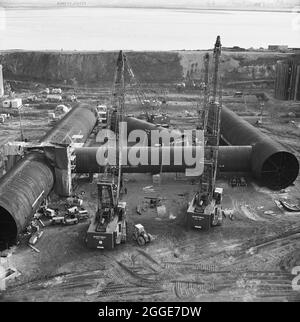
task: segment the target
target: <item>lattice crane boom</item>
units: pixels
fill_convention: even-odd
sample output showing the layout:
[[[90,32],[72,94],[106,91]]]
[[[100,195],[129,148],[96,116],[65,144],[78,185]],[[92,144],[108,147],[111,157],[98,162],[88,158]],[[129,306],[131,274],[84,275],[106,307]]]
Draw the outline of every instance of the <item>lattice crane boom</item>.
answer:
[[[220,127],[221,98],[222,94],[219,79],[219,67],[221,51],[221,47],[220,36],[218,36],[214,48],[214,59],[213,74],[211,88],[212,86],[212,97],[209,101],[210,84],[209,83],[209,56],[207,53],[204,58],[204,84],[205,82],[203,104],[204,112],[202,115],[203,119],[203,126],[206,149],[204,169],[203,173],[200,178],[199,195],[205,196],[207,203],[212,199],[215,186],[217,167],[217,162],[219,145]],[[219,102],[216,101],[217,92],[219,95]]]

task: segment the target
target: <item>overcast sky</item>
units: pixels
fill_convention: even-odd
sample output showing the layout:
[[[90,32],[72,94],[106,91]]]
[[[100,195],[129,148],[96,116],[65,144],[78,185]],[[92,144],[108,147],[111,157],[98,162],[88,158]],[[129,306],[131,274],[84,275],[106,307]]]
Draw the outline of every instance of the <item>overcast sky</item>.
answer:
[[[117,6],[137,6],[141,7],[145,6],[158,7],[164,6],[165,7],[177,7],[175,6],[184,7],[202,7],[206,5],[211,6],[224,6],[245,7],[249,6],[262,7],[266,6],[269,7],[294,7],[300,4],[300,0],[65,0],[0,0],[0,4],[4,7],[17,6],[55,6],[62,5],[63,2],[73,6],[79,5]]]
[[[197,10],[195,6],[204,3],[199,0],[101,0],[46,0],[48,7],[36,7],[46,2],[39,0],[30,0],[37,5],[33,11],[28,7],[24,10],[19,10],[18,6],[24,5],[24,0],[11,0],[5,2],[17,5],[14,9],[5,9],[4,0],[0,0],[0,40],[0,50],[14,49],[43,50],[116,50],[122,48],[128,50],[166,50],[189,49],[204,49],[211,48],[217,35],[221,35],[223,45],[228,47],[237,45],[243,47],[266,48],[270,44],[288,45],[290,47],[299,47],[300,41],[300,14],[290,9],[270,11],[225,10]],[[102,7],[94,8],[88,6],[101,3]],[[246,2],[239,0],[234,0],[236,4]],[[256,1],[259,5],[259,0],[248,0],[248,3]],[[147,5],[151,4],[151,8],[140,8]],[[118,5],[122,4],[123,8],[112,7]],[[263,0],[266,5],[271,0]],[[287,1],[281,1],[281,4],[287,4]],[[218,0],[219,4],[226,0]],[[108,3],[110,7],[103,7]],[[138,8],[135,4],[140,4]]]

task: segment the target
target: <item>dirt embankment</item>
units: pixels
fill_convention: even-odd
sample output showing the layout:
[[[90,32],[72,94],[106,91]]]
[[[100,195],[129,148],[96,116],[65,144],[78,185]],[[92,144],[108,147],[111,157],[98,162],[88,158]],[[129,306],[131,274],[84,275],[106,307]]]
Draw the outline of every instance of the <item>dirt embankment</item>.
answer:
[[[15,52],[0,53],[0,62],[3,66],[4,77],[8,79],[33,80],[44,82],[64,82],[71,85],[77,84],[84,84],[102,82],[112,82],[114,74],[115,64],[117,56],[117,52],[32,52],[19,51]],[[171,83],[180,81],[190,73],[196,79],[200,79],[203,72],[203,57],[206,51],[172,51],[168,52],[128,52],[127,55],[134,71],[139,80],[146,83]],[[222,59],[222,71],[224,81],[256,80],[257,79],[273,79],[275,75],[275,65],[277,60],[286,58],[289,54],[280,53],[252,52],[223,52]]]
[[[12,52],[8,53],[0,54],[0,62],[3,66],[4,77],[10,79],[21,79],[41,81],[60,82],[66,81],[67,83],[72,85],[75,83],[83,84],[101,82],[112,82],[117,58],[117,52],[77,53],[39,52]],[[163,53],[157,52],[130,52],[126,54],[136,75],[141,82],[172,82],[182,79],[182,69],[179,54],[172,52],[167,52]]]
[[[242,81],[249,81],[262,79],[271,80],[275,78],[275,67],[277,61],[286,59],[293,55],[286,53],[262,52],[235,52],[223,51],[221,58],[221,70],[223,81],[227,82]],[[184,51],[179,53],[181,57],[181,63],[184,75],[190,74],[194,79],[201,78],[201,73],[203,73],[204,68],[203,66],[204,56],[206,52],[202,51]],[[210,67],[212,67],[212,59],[213,61],[212,55],[210,55]]]

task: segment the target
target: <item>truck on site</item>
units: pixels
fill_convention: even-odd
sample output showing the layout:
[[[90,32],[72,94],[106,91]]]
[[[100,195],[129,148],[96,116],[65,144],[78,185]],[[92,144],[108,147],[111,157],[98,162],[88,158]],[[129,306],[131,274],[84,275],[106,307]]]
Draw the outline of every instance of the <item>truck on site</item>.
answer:
[[[68,207],[67,212],[69,215],[77,213],[79,211],[77,206],[74,206],[69,208]]]
[[[46,216],[52,218],[56,216],[57,215],[57,211],[51,208],[46,208],[45,211],[44,210]]]
[[[73,217],[75,218],[65,218],[63,223],[65,224],[63,225],[73,225],[78,224],[79,220],[77,217]]]
[[[62,100],[62,96],[58,94],[48,94],[46,99],[47,99],[48,102],[61,102]]]
[[[54,225],[57,224],[55,225],[59,224],[63,224],[65,220],[65,216],[54,216],[53,218],[52,216],[51,223],[52,224]]]
[[[152,112],[154,113],[149,113],[146,117],[148,122],[155,124],[162,127],[168,128],[170,125],[170,117],[165,113],[158,113]]]
[[[31,95],[27,97],[26,102],[29,103],[33,103],[37,102],[38,98],[36,95]]]
[[[105,105],[98,105],[97,108],[98,118],[98,122],[102,124],[106,124],[107,122],[107,115],[108,111],[107,110],[107,106]]]
[[[148,243],[150,243],[153,238],[150,234],[146,232],[144,226],[140,224],[136,224],[134,227],[133,238],[138,244],[139,246],[143,246]]]

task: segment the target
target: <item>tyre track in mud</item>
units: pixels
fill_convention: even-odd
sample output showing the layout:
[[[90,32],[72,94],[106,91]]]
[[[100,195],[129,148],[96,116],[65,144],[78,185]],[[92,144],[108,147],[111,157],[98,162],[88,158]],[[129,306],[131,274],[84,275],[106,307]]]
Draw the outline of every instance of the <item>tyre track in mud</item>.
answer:
[[[233,293],[235,297],[242,298],[242,293],[246,291],[251,293],[255,297],[260,297],[264,299],[273,298],[288,298],[292,300],[297,297],[291,287],[291,282],[294,276],[287,272],[277,271],[244,271],[235,267],[237,263],[233,265],[219,265],[203,263],[205,255],[198,257],[192,262],[182,262],[160,261],[161,253],[154,257],[145,250],[137,249],[126,257],[118,261],[111,258],[111,269],[107,272],[103,270],[94,270],[77,273],[72,273],[54,276],[44,281],[39,280],[21,284],[8,291],[6,299],[14,299],[14,293],[19,298],[23,296],[36,297],[40,300],[48,300],[48,295],[47,287],[51,287],[57,297],[63,300],[71,300],[75,295],[83,300],[104,300],[109,298],[122,300],[140,297],[155,299],[161,296],[165,298],[176,298],[180,300],[187,300],[211,294],[217,295],[222,293],[222,296]],[[249,240],[245,243],[239,245],[245,257],[245,249],[249,249]],[[215,257],[225,250],[210,254],[209,258]],[[189,279],[185,280],[188,273]],[[200,250],[196,247],[195,252]],[[295,226],[292,230],[299,228]]]
[[[273,244],[270,241],[278,239],[288,234],[292,235],[293,231],[289,227],[289,232],[285,232],[283,231],[278,233],[274,232],[270,234],[266,233],[263,235],[259,233],[259,240],[255,237],[242,242],[237,243],[234,247],[228,246],[225,245],[223,249],[219,251],[209,250],[209,255],[205,255],[202,253],[208,253],[208,249],[206,248],[210,245],[197,246],[198,238],[189,239],[189,243],[184,245],[180,244],[175,244],[173,248],[183,253],[188,250],[189,257],[193,258],[193,262],[201,263],[202,262],[210,259],[212,260],[219,255],[225,254],[234,256],[238,258],[239,256],[244,257],[244,252],[252,247],[256,247],[260,244],[270,242],[270,246]],[[158,250],[156,253],[158,258],[164,258],[167,256],[171,256],[174,251],[167,248]],[[236,202],[235,203],[233,199],[233,208],[240,212],[241,212]],[[268,221],[267,219],[259,217],[257,221],[252,219],[253,222],[264,221]],[[300,227],[298,227],[296,232],[300,231]],[[274,218],[271,218],[270,222],[272,222]],[[193,245],[193,249],[191,251],[191,245]],[[199,254],[203,254],[200,257]]]
[[[199,275],[199,264],[194,267],[198,273],[195,277],[199,281],[191,280],[185,280],[186,275],[190,269],[185,269],[185,274],[180,274],[181,278],[173,279],[169,274],[162,274],[167,268],[162,269],[161,272],[153,273],[146,277],[138,273],[140,269],[145,267],[134,267],[134,270],[122,263],[119,267],[131,277],[126,279],[122,278],[122,284],[116,280],[106,284],[88,294],[87,291],[95,288],[95,286],[99,281],[99,274],[103,274],[103,271],[93,271],[80,274],[71,274],[44,282],[37,281],[25,286],[21,286],[13,291],[12,294],[8,294],[7,299],[14,298],[13,293],[20,295],[20,293],[30,293],[34,291],[35,296],[41,300],[46,300],[48,292],[47,289],[50,285],[58,296],[67,300],[76,295],[88,300],[99,300],[113,297],[117,297],[121,299],[135,298],[141,296],[154,298],[162,294],[166,293],[170,296],[174,296],[180,300],[185,300],[198,297],[205,294],[222,292],[223,295],[229,288],[231,293],[237,293],[245,291],[253,292],[253,296],[266,298],[276,296],[276,298],[284,297],[289,297],[292,299],[295,295],[291,287],[291,282],[294,276],[289,273],[277,271],[250,271],[246,272],[240,271],[201,271]],[[193,278],[194,276],[192,271],[188,278]]]
[[[152,287],[150,292],[156,293],[173,291],[174,295],[179,299],[189,299],[209,293],[215,293],[230,288],[236,289],[237,291],[247,289],[247,284],[249,290],[249,284],[254,283],[257,289],[254,294],[254,296],[260,296],[261,293],[264,297],[268,297],[268,294],[280,297],[280,295],[289,296],[293,296],[295,295],[291,287],[291,282],[294,277],[292,274],[279,271],[248,271],[248,272],[233,270],[222,271],[210,266],[205,267],[198,264],[189,264],[187,269],[191,268],[197,271],[200,269],[202,275],[207,277],[207,274],[213,276],[213,281],[206,282],[189,280],[170,280],[165,277],[160,279],[156,273],[156,280],[144,278],[137,273],[140,268],[139,266],[137,270],[134,270],[124,265],[122,267],[130,274],[138,279],[140,287],[145,287],[147,284]],[[174,264],[169,262],[169,266],[165,265],[162,270],[163,272]],[[239,286],[237,281],[242,280],[246,286]],[[151,257],[149,260],[157,265],[159,263]],[[180,263],[175,263],[175,266],[180,266]],[[142,290],[139,294],[143,294]]]

